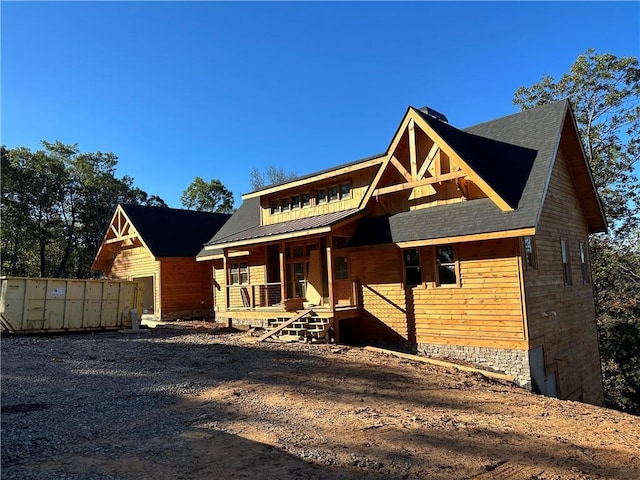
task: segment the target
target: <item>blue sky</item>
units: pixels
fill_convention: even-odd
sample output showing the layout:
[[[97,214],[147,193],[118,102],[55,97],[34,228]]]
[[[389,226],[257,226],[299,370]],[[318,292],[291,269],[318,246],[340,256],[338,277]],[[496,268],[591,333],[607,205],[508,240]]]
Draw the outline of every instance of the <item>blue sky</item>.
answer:
[[[118,175],[131,175],[137,187],[162,197],[171,207],[180,207],[180,195],[196,176],[220,179],[234,194],[239,207],[241,194],[249,192],[249,171],[272,164],[301,175],[384,152],[407,107],[428,105],[446,114],[453,125],[461,128],[518,111],[511,101],[516,88],[536,83],[545,73],[559,78],[588,47],[619,56],[640,56],[640,7],[638,2],[455,3],[451,2],[260,2],[256,3],[214,2],[1,2],[1,121],[1,142],[8,147],[40,148],[40,140],[77,143],[82,151],[111,151],[119,157]]]

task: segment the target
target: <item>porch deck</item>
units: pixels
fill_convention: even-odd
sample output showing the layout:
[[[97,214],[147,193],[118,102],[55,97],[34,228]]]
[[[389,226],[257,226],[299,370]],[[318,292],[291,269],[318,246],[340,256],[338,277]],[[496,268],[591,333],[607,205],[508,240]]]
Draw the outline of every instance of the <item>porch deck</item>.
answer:
[[[216,316],[227,318],[249,320],[253,319],[260,320],[267,320],[287,318],[291,318],[297,315],[304,310],[303,308],[292,310],[286,310],[281,306],[268,306],[266,307],[259,307],[249,308],[239,307],[218,311]],[[333,309],[329,306],[315,306],[309,307],[319,318],[333,318],[336,320],[359,317],[360,311],[359,306],[355,305],[338,305]]]

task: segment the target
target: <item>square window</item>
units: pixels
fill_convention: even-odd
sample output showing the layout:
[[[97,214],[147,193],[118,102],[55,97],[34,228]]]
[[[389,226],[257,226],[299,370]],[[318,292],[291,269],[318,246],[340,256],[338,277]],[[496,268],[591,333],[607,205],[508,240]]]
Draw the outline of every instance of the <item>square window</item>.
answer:
[[[317,204],[322,204],[327,202],[327,193],[326,189],[322,189],[317,191]]]
[[[295,209],[300,208],[300,197],[296,195],[296,196],[291,197],[291,209]]]
[[[310,197],[309,193],[305,193],[301,194],[301,205],[303,208],[306,207],[310,206]]]
[[[289,210],[290,208],[290,199],[288,198],[283,198],[281,201],[281,211],[284,212]]]
[[[333,186],[328,189],[328,193],[329,201],[334,201],[338,200],[338,188],[337,186]]]
[[[280,204],[279,200],[273,200],[271,204],[271,214],[275,214],[280,212]]]
[[[347,199],[351,197],[351,188],[350,184],[344,184],[340,185],[340,195],[341,199]]]

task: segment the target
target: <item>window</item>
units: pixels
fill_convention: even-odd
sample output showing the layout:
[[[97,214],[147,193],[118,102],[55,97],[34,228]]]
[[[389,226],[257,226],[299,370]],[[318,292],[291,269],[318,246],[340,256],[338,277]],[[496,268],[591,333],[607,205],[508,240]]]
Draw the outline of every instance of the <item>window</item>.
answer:
[[[338,188],[337,186],[333,186],[328,189],[328,193],[329,201],[334,201],[338,200]]]
[[[309,193],[305,193],[301,194],[301,205],[303,208],[306,207],[310,206],[310,197]]]
[[[300,197],[296,195],[291,198],[291,209],[295,209],[300,208]]]
[[[537,259],[535,249],[535,241],[533,237],[529,236],[523,238],[524,248],[524,259],[525,265],[527,269],[537,269]]]
[[[239,263],[235,263],[231,264],[230,271],[231,284],[244,284],[248,283],[248,270],[246,262],[241,262]]]
[[[436,248],[436,258],[438,278],[438,285],[456,285],[458,282],[456,265],[453,246],[440,246]]]
[[[572,281],[570,265],[570,255],[568,241],[565,239],[561,239],[561,253],[563,269],[563,277],[565,285],[571,285]]]
[[[585,242],[580,242],[579,245],[580,249],[580,253],[581,269],[582,273],[583,283],[587,284],[589,283],[589,279],[588,260],[587,247]]]
[[[347,199],[351,197],[351,186],[348,184],[344,184],[340,185],[340,195],[341,199]]]
[[[280,211],[280,204],[279,200],[273,200],[271,204],[271,214],[279,213]]]
[[[407,249],[403,251],[403,255],[405,272],[405,284],[408,288],[422,284],[419,253],[417,249]]]
[[[322,189],[317,191],[317,205],[322,204],[327,202],[327,193],[326,189]]]
[[[281,211],[284,212],[289,210],[290,208],[290,199],[288,198],[283,198],[281,201]]]
[[[336,257],[335,262],[335,279],[348,279],[348,268],[347,257]]]

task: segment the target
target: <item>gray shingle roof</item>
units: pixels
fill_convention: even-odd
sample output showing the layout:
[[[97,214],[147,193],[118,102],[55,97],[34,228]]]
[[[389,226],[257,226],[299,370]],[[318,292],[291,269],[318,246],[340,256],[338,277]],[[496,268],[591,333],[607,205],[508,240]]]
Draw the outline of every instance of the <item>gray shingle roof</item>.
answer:
[[[358,228],[348,245],[353,246],[443,238],[535,227],[541,210],[547,183],[569,105],[568,101],[559,101],[460,130],[423,112],[416,110],[443,140],[502,198],[515,210],[504,213],[488,198],[399,213],[386,217],[371,217],[360,220]],[[230,220],[208,244],[213,245],[301,231],[330,224],[355,214],[354,210],[260,227],[259,197],[246,200]],[[209,256],[213,251],[207,250]]]
[[[536,226],[543,199],[545,186],[548,178],[569,102],[563,101],[539,107],[461,130],[456,129],[445,123],[424,115],[425,120],[502,198],[515,209],[510,212],[503,212],[489,199],[481,199],[400,213],[386,217],[368,218],[361,221],[355,234],[349,242],[350,247],[382,243],[424,240],[511,230]]]

